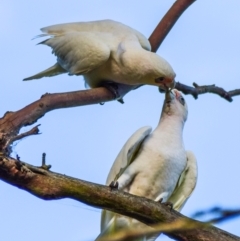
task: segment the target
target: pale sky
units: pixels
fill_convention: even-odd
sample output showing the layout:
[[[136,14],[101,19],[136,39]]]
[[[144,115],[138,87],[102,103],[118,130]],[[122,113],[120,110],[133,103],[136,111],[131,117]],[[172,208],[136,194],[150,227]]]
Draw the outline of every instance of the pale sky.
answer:
[[[94,0],[82,1],[71,0],[65,1],[47,0],[37,1],[25,1],[1,0],[0,16],[1,78],[2,86],[0,90],[1,102],[0,108],[1,116],[7,111],[15,111],[36,100],[45,92],[54,93],[84,89],[83,77],[71,77],[64,75],[27,82],[23,82],[22,79],[45,69],[56,63],[49,47],[36,45],[41,40],[32,38],[40,33],[40,27],[61,23],[107,19],[117,20],[138,30],[148,37],[164,14],[174,1],[126,1]],[[42,152],[47,152],[47,163],[52,165],[52,171],[89,181],[104,184],[107,175],[112,163],[125,142],[138,128],[149,125],[154,128],[158,122],[164,96],[159,93],[156,87],[145,86],[127,94],[124,106],[115,101],[99,105],[86,106],[52,111],[39,120],[41,135],[27,138],[15,144],[13,155],[18,154],[24,162],[40,166]],[[216,84],[228,90],[240,88],[239,78],[240,50],[239,44],[240,34],[240,2],[235,0],[198,0],[184,13],[157,52],[169,61],[177,74],[176,80],[189,85],[196,81],[199,85]],[[185,148],[193,151],[197,157],[199,170],[197,187],[182,211],[184,215],[191,216],[194,212],[217,206],[228,208],[239,208],[240,195],[239,188],[240,150],[239,146],[240,126],[240,96],[230,103],[213,94],[204,94],[197,101],[190,96],[186,96],[189,112],[184,131]],[[44,201],[26,192],[0,181],[1,230],[0,239],[5,241],[33,241],[52,240],[87,241],[93,240],[100,233],[100,210],[69,199],[54,201]],[[240,218],[222,224],[218,227],[240,236]],[[170,240],[166,237],[161,237],[157,240]],[[30,129],[32,127],[25,127],[22,131]]]

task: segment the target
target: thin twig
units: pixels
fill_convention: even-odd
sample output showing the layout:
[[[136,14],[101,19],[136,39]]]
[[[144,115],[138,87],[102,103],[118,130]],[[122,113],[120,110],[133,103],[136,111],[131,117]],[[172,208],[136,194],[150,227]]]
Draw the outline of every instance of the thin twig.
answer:
[[[228,101],[231,102],[234,100],[230,97],[233,96],[232,91],[227,92],[227,91],[220,87],[213,85],[205,85],[199,86],[198,84],[194,83],[193,84],[194,87],[189,86],[182,84],[179,82],[177,82],[175,86],[175,88],[181,91],[185,94],[191,94],[196,100],[198,97],[198,95],[207,93],[211,93],[216,94]],[[234,92],[236,96],[237,91],[240,96],[240,90],[236,90]]]
[[[240,89],[236,89],[228,92],[231,97],[235,96],[240,95]]]
[[[3,145],[2,150],[4,150],[8,149],[9,146],[15,141],[19,140],[23,138],[31,135],[35,135],[39,134],[39,131],[38,126],[40,126],[40,124],[34,127],[30,130],[19,135],[13,136],[12,137],[7,139],[6,141],[5,139],[5,144]]]

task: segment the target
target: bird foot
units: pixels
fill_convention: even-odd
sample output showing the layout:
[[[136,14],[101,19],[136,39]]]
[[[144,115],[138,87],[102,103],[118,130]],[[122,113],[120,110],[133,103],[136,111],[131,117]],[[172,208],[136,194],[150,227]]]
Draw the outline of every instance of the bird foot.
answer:
[[[123,84],[113,82],[109,81],[103,81],[100,86],[107,88],[115,97],[119,103],[120,102],[122,104],[124,103],[123,99],[124,95],[125,95],[129,92],[134,89],[136,89],[136,86]]]
[[[116,181],[112,181],[109,186],[112,192],[112,190],[117,190],[118,188],[118,182]]]
[[[173,208],[173,203],[171,202],[166,201],[168,202],[163,202],[162,203],[163,199],[162,197],[159,201],[159,203],[160,203],[170,208],[171,211]]]

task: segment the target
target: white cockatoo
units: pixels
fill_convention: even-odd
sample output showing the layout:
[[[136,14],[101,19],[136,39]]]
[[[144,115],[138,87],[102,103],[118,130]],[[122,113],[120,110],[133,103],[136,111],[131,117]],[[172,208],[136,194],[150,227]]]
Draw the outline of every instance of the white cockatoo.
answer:
[[[57,57],[57,63],[51,67],[35,75],[24,79],[27,80],[38,79],[44,77],[49,77],[64,73],[71,75],[83,75],[85,80],[86,85],[92,88],[101,86],[102,82],[114,82],[118,84],[131,85],[140,85],[144,84],[173,87],[174,83],[175,74],[172,68],[168,62],[155,53],[151,52],[151,47],[149,42],[146,37],[139,32],[121,23],[111,20],[100,20],[102,21],[80,22],[54,25],[40,29],[43,33],[38,37],[51,37],[40,43],[51,47],[53,52]]]
[[[151,127],[145,127],[141,128],[134,133],[125,144],[114,162],[107,179],[106,184],[110,185],[111,181],[118,182],[118,189],[126,192],[151,199],[156,201],[171,202],[174,209],[179,211],[183,206],[191,194],[195,187],[197,178],[197,166],[196,159],[193,153],[185,150],[183,140],[183,129],[188,113],[187,105],[180,92],[175,89],[167,92],[163,106],[159,123],[155,130],[151,133]],[[103,209],[101,221],[101,232],[97,239],[123,229],[141,228],[145,225],[136,220]],[[157,236],[143,237],[137,240],[151,241],[156,240]]]

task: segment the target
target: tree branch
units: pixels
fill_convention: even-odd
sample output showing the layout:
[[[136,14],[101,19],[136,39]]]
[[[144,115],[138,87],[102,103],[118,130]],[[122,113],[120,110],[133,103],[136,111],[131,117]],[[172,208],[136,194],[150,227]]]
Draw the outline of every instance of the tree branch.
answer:
[[[233,96],[231,97],[235,96],[240,95],[240,89],[236,89],[228,92],[230,96]]]
[[[103,87],[98,87],[100,88],[96,88],[89,90],[84,90],[65,93],[60,93],[50,94],[48,93],[44,95],[38,100],[15,112],[6,112],[4,116],[0,120],[0,133],[4,133],[4,137],[5,139],[10,137],[16,135],[23,126],[30,125],[34,123],[46,113],[50,111],[55,109],[72,107],[86,105],[91,104],[95,104],[112,100],[116,97],[111,92]]]
[[[110,91],[103,87],[87,90],[77,91],[65,93],[45,94],[38,100],[19,110],[15,112],[6,112],[4,116],[0,120],[0,151],[4,152],[9,146],[13,141],[21,139],[27,135],[34,134],[38,134],[38,127],[35,128],[29,132],[17,135],[20,129],[24,126],[30,125],[34,123],[48,112],[55,109],[72,107],[86,105],[91,104],[95,104],[108,101],[114,99],[114,95]],[[176,89],[180,90],[185,94],[191,94],[196,100],[199,94],[209,93],[213,93],[218,95],[230,102],[232,101],[232,96],[240,95],[240,89],[233,90],[228,92],[221,88],[214,85],[209,85],[200,86],[193,82],[193,87],[182,84],[178,81],[176,84]]]
[[[18,187],[44,200],[52,200],[64,198],[70,198],[98,208],[102,208],[137,219],[146,224],[152,226],[158,223],[162,223],[171,224],[175,222],[191,223],[194,227],[191,229],[185,229],[183,230],[180,228],[173,231],[169,230],[165,231],[164,233],[171,238],[182,241],[235,241],[240,241],[240,238],[236,236],[215,227],[206,225],[204,223],[188,218],[173,210],[169,211],[169,207],[145,198],[132,195],[122,191],[114,190],[106,186],[100,185],[48,171],[40,167],[36,167],[19,161],[12,158],[2,156],[0,159],[0,176],[2,180],[10,184]]]
[[[193,85],[194,87],[189,86],[182,84],[179,82],[177,82],[175,88],[183,92],[185,95],[190,94],[196,99],[198,98],[198,95],[208,93],[213,93],[218,95],[228,101],[231,102],[233,101],[232,96],[236,95],[240,95],[240,89],[235,89],[237,90],[226,92],[223,88],[215,86],[214,84],[212,85],[206,85],[200,86],[194,82]]]
[[[172,28],[178,19],[182,14],[195,0],[176,0],[175,2],[169,10],[161,20],[149,38],[150,43],[151,43],[153,53],[154,52],[156,52],[169,32]]]
[[[192,219],[187,220],[185,219],[179,219],[176,221],[169,223],[161,223],[154,225],[141,227],[141,229],[136,229],[118,230],[120,231],[114,233],[107,236],[103,236],[103,237],[98,240],[100,241],[120,241],[118,240],[124,241],[133,240],[139,238],[146,235],[149,236],[154,236],[160,233],[168,233],[183,230],[188,230],[197,229],[205,227],[205,228],[209,228],[211,223],[216,223],[224,221],[240,215],[240,210],[224,210],[220,209],[221,216],[210,220],[206,222],[193,222]],[[208,213],[210,212],[205,212]]]

